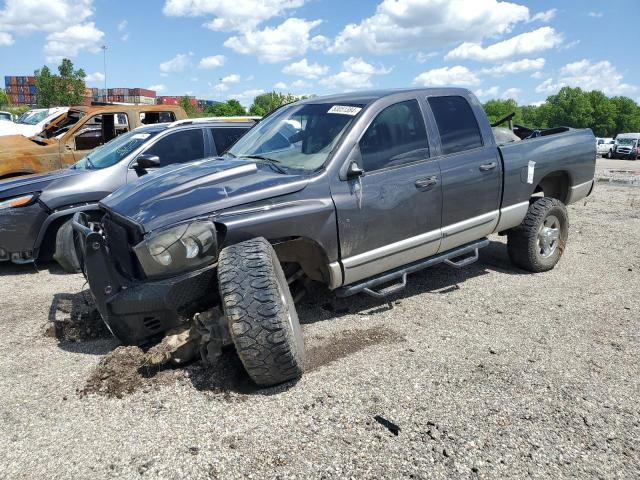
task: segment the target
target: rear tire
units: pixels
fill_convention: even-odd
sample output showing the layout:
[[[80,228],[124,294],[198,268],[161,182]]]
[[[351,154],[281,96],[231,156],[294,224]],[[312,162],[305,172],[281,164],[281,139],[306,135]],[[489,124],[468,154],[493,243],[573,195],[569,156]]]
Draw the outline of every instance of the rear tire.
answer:
[[[547,197],[543,197],[531,203],[526,216],[520,225],[508,231],[508,240],[507,244],[509,257],[514,265],[531,272],[543,272],[553,269],[558,262],[565,248],[568,236],[568,217],[565,205],[558,199]]]
[[[264,386],[274,385],[300,377],[304,371],[305,353],[303,337],[294,303],[284,273],[273,248],[265,238],[255,238],[224,248],[220,253],[218,265],[218,280],[223,310],[228,321],[230,334],[240,358],[248,374],[256,384]]]
[[[60,226],[56,234],[55,251],[53,257],[64,270],[69,273],[77,273],[81,271],[80,263],[76,253],[74,242],[72,220],[70,219]]]

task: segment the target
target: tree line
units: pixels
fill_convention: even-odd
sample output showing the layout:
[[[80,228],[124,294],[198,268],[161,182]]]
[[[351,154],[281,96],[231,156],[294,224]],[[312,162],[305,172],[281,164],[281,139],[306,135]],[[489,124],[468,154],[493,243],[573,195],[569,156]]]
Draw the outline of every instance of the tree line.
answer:
[[[633,99],[622,96],[608,97],[600,91],[584,91],[580,88],[564,87],[555,95],[549,96],[545,102],[539,106],[529,105],[519,105],[513,100],[490,100],[483,105],[490,122],[498,121],[510,113],[515,112],[514,123],[521,124],[529,127],[546,128],[561,126],[566,126],[578,128],[591,128],[597,137],[613,137],[619,133],[632,132],[640,132],[640,107]]]

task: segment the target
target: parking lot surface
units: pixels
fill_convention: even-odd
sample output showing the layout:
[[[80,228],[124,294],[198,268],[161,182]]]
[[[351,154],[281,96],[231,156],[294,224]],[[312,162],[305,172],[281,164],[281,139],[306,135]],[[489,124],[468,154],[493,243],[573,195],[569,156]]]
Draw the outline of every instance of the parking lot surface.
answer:
[[[509,263],[503,237],[492,237],[479,262],[461,271],[441,266],[410,276],[408,289],[385,302],[362,296],[339,300],[324,292],[311,293],[298,305],[310,359],[309,370],[299,382],[259,391],[247,381],[233,352],[226,352],[218,368],[204,369],[199,363],[173,370],[130,369],[135,350],[121,348],[96,325],[77,343],[47,336],[50,317],[63,315],[88,296],[82,275],[64,275],[52,266],[0,266],[0,478],[306,478],[310,477],[407,478],[640,477],[640,306],[640,188],[600,183],[592,196],[569,208],[569,245],[554,271],[533,275],[514,269]]]

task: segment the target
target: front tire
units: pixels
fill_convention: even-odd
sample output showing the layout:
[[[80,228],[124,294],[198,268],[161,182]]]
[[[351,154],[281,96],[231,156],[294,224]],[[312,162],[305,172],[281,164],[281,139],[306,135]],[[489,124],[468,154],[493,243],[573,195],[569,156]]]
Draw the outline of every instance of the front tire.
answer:
[[[218,281],[223,310],[228,322],[231,337],[241,360],[248,374],[257,385],[270,386],[300,377],[304,371],[305,351],[302,333],[294,303],[284,273],[273,248],[265,238],[255,238],[224,248],[220,253],[218,265]]]
[[[76,253],[74,242],[72,220],[69,220],[61,225],[56,234],[55,249],[53,257],[64,270],[69,273],[77,273],[81,271],[80,263]]]
[[[553,269],[558,262],[565,248],[568,236],[568,217],[565,205],[559,200],[548,197],[543,197],[533,202],[529,207],[527,214],[521,224],[517,227],[508,231],[508,240],[507,244],[509,256],[513,264],[525,270],[537,273]]]

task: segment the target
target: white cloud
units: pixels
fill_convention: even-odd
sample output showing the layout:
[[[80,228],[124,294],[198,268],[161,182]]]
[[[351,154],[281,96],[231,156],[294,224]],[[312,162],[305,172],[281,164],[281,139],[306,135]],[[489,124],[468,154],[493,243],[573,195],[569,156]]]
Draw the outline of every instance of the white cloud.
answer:
[[[543,73],[540,71],[536,71],[529,76],[532,78],[537,79],[541,79],[543,77]]]
[[[474,92],[477,97],[486,98],[494,98],[498,96],[499,92],[499,87],[497,86],[493,86],[487,89],[478,89]]]
[[[374,75],[383,75],[387,74],[392,70],[381,67],[376,67],[364,61],[362,58],[351,57],[342,63],[342,70],[336,74],[322,79],[319,83],[331,89],[342,90],[356,90],[366,88],[372,87],[371,77]]]
[[[44,32],[61,32],[71,27],[82,23],[93,14],[93,0],[6,0],[5,8],[0,11],[0,31],[19,33]]]
[[[300,79],[297,80],[291,83],[291,88],[295,90],[299,90],[301,89],[308,88],[312,85],[310,83],[304,80]]]
[[[4,32],[0,32],[0,46],[9,46],[13,44],[14,42],[12,35],[8,33]]]
[[[300,55],[304,55],[311,46],[310,31],[321,23],[321,20],[309,21],[297,18],[289,18],[276,27],[270,27],[257,31],[250,30],[239,36],[232,36],[224,42],[225,46],[241,54],[257,56],[260,62],[269,63],[275,63],[285,61]]]
[[[232,99],[238,100],[242,105],[248,108],[252,103],[255,97],[266,92],[261,89],[251,89],[240,93],[228,95],[227,98]]]
[[[124,33],[120,38],[122,42],[127,42],[129,38],[129,33]]]
[[[481,61],[501,61],[515,56],[528,54],[556,47],[561,44],[563,40],[563,36],[552,28],[547,26],[539,29],[521,34],[500,42],[484,47],[478,43],[472,43],[466,42],[452,50],[445,56],[445,60],[464,59],[469,59]]]
[[[86,76],[85,81],[86,83],[95,84],[99,84],[105,81],[105,76],[103,73],[99,72],[95,72]]]
[[[415,54],[415,58],[418,63],[426,63],[427,60],[434,57],[438,55],[438,53],[436,52],[431,52],[427,53],[421,52],[417,52],[419,53]]]
[[[224,65],[226,61],[226,57],[222,55],[212,55],[214,56],[203,57],[200,61],[197,68],[204,69],[213,69]]]
[[[63,58],[72,58],[78,55],[81,51],[86,50],[94,53],[99,51],[99,47],[105,34],[96,28],[94,22],[90,22],[85,24],[71,26],[60,32],[50,33],[47,37],[47,42],[44,48],[47,62],[53,63],[59,61]]]
[[[147,87],[147,89],[152,90],[157,92],[155,93],[161,93],[166,91],[166,86],[163,84],[155,84]]]
[[[175,73],[184,71],[191,63],[190,58],[192,56],[192,52],[187,54],[178,54],[173,58],[160,64],[159,68],[162,74],[166,75],[170,73]]]
[[[428,87],[447,86],[451,85],[460,86],[471,86],[480,84],[480,80],[475,73],[471,71],[466,67],[458,65],[451,67],[444,67],[430,70],[422,73],[413,80],[413,84]]]
[[[227,76],[226,76],[221,79],[221,82],[227,84],[232,83],[236,83],[240,82],[241,78],[240,75],[236,74],[231,74]]]
[[[638,90],[638,87],[623,82],[623,77],[611,63],[607,61],[602,61],[592,64],[590,60],[584,59],[582,60],[568,64],[561,68],[557,80],[549,78],[544,81],[535,88],[537,93],[554,94],[564,86],[579,87],[586,91],[599,90],[608,95],[623,95],[632,93]]]
[[[524,59],[505,63],[495,67],[482,69],[480,73],[496,76],[500,76],[534,70],[539,70],[543,68],[545,64],[545,58],[538,58],[536,59]]]
[[[123,31],[127,28],[128,24],[128,21],[126,20],[122,20],[117,26],[117,30],[119,31]]]
[[[329,70],[328,66],[321,65],[317,63],[309,64],[306,57],[298,62],[291,63],[283,68],[282,72],[289,75],[295,75],[310,78],[315,78],[327,74]]]
[[[284,90],[288,89],[288,85],[286,83],[282,82],[277,82],[274,86],[274,88],[280,90]]]
[[[530,22],[536,21],[540,21],[546,23],[550,21],[555,17],[557,13],[557,9],[554,8],[549,10],[540,12],[531,17]]]
[[[522,89],[518,88],[509,88],[502,93],[501,98],[504,99],[510,99],[517,100],[520,96],[522,92]]]
[[[430,48],[441,48],[461,41],[476,42],[486,37],[491,37],[509,32],[516,23],[529,20],[529,11],[527,7],[504,1],[492,0],[384,0],[377,6],[376,13],[357,24],[347,24],[335,39],[331,50],[339,53],[358,52],[367,52],[376,54]]]
[[[230,31],[237,30],[242,32],[255,29],[260,23],[271,18],[283,15],[289,10],[302,6],[306,0],[166,0],[163,11],[166,16],[215,17],[204,26],[213,30]]]
[[[588,16],[595,18],[601,18],[603,17],[603,13],[601,12],[592,11],[588,13]]]

